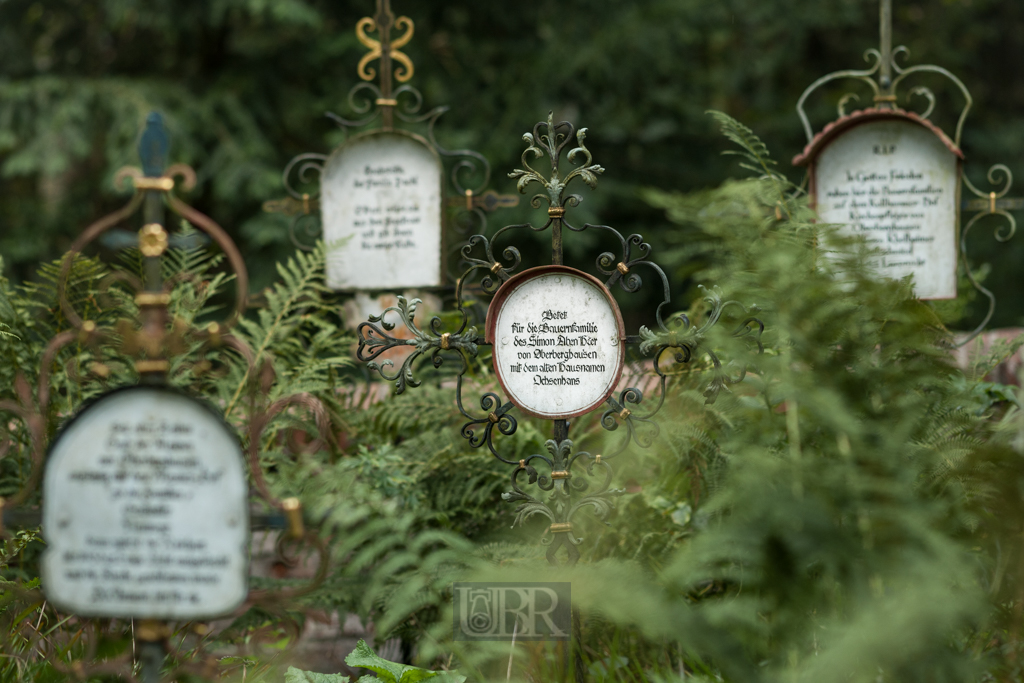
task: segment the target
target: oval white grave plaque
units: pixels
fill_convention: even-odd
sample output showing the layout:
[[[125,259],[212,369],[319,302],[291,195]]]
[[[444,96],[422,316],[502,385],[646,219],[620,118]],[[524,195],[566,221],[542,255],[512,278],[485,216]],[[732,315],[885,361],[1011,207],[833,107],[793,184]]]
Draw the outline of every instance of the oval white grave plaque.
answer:
[[[504,283],[495,295],[488,312],[487,339],[493,346],[493,365],[499,381],[513,403],[528,414],[548,419],[566,419],[589,412],[605,401],[614,389],[621,374],[624,355],[624,327],[618,307],[611,295],[601,282],[586,273],[562,266],[546,266],[525,271]]]
[[[399,131],[375,131],[354,138],[335,151],[325,164],[322,177],[321,196],[324,239],[329,244],[346,238],[346,243],[329,251],[327,262],[327,282],[329,287],[340,290],[367,290],[438,286],[442,284],[442,167],[437,154],[421,137]]]
[[[234,434],[217,415],[192,398],[164,388],[135,387],[113,392],[82,411],[63,430],[50,448],[43,487],[43,533],[48,546],[42,560],[42,582],[47,598],[60,609],[81,615],[192,620],[226,614],[242,603],[247,595],[249,530],[246,480],[242,450]]]
[[[842,133],[822,149],[814,164],[814,184],[818,214],[823,222],[845,224],[848,233],[863,235],[876,252],[871,264],[879,274],[895,279],[913,274],[917,296],[922,299],[956,298],[957,235],[959,174],[959,158],[934,131],[915,121],[891,119],[862,123]]]

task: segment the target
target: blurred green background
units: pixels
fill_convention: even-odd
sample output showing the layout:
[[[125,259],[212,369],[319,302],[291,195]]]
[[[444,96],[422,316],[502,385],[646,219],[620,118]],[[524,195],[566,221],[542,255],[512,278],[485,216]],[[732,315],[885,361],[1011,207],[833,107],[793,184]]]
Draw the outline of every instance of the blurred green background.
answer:
[[[261,202],[284,195],[280,174],[288,159],[301,152],[328,152],[343,139],[324,111],[347,115],[346,93],[358,82],[354,67],[365,50],[353,35],[355,22],[374,12],[374,0],[0,0],[0,248],[9,276],[29,278],[39,260],[58,257],[86,225],[124,202],[111,183],[117,168],[136,161],[135,140],[150,109],[162,110],[174,137],[170,160],[188,162],[199,171],[200,185],[187,200],[223,224],[240,245],[259,288],[273,272],[268,265],[292,250],[285,217],[261,212]],[[472,0],[392,0],[395,13],[413,18],[417,33],[404,51],[414,60],[425,109],[450,104],[436,131],[442,146],[475,148],[490,158],[494,190],[515,192],[505,174],[520,163],[521,135],[550,111],[590,130],[586,144],[606,170],[597,193],[586,190],[575,222],[594,221],[641,233],[656,246],[686,239],[639,196],[642,188],[688,191],[717,185],[735,171],[735,160],[720,155],[725,145],[705,111],[720,109],[749,125],[769,144],[783,171],[798,181],[803,172],[789,163],[806,143],[794,106],[805,86],[835,69],[864,68],[863,51],[878,45],[878,0],[523,0],[515,3]],[[1024,77],[1024,3],[1014,0],[894,0],[894,42],[910,48],[910,64],[933,63],[947,68],[966,82],[976,100],[963,136],[967,175],[983,190],[988,166],[1005,162],[1020,180],[1012,195],[1024,196]],[[1016,295],[1023,281],[1024,234],[1000,246],[984,223],[978,226],[969,246],[973,264],[991,263],[987,281],[1001,301],[992,326],[1024,325],[1024,299]],[[932,86],[939,98],[935,121],[950,131],[961,104],[954,87],[930,77],[914,82]],[[808,104],[816,129],[835,117],[835,105],[845,89],[824,90]],[[524,202],[491,218],[491,227],[537,217]],[[977,301],[959,328],[979,320],[984,308]]]

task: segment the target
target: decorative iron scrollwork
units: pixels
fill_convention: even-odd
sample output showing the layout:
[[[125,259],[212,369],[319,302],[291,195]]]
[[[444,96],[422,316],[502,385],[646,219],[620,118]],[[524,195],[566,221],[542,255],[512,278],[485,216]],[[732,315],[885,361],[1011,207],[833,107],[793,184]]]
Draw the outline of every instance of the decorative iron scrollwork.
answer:
[[[557,209],[566,206],[577,206],[582,199],[578,194],[563,198],[565,189],[572,180],[579,177],[592,189],[596,188],[598,175],[604,172],[604,168],[592,162],[592,156],[584,143],[588,129],[584,128],[577,131],[571,122],[564,121],[555,124],[550,113],[546,122],[538,122],[531,133],[524,134],[523,139],[528,145],[520,157],[525,169],[517,169],[509,173],[509,178],[517,181],[517,190],[524,194],[529,184],[536,182],[545,188],[546,194],[535,195],[530,202],[533,207],[540,208],[542,201],[547,201],[550,209]],[[574,132],[577,144],[567,155],[568,162],[573,163],[577,157],[582,157],[582,162],[571,170],[563,180],[559,172],[559,164],[562,151],[572,139]],[[551,173],[547,178],[531,166],[528,158],[531,154],[535,158],[548,157],[551,164]],[[551,219],[565,214],[549,213]],[[547,132],[540,133],[542,126]]]
[[[1017,226],[1016,221],[1010,210],[1024,208],[1024,199],[1006,197],[1013,183],[1013,176],[1011,170],[1003,164],[996,164],[989,168],[987,175],[988,183],[998,187],[1001,177],[1003,185],[1001,189],[986,193],[979,190],[965,174],[962,178],[965,186],[979,199],[965,201],[962,206],[964,210],[976,212],[961,230],[959,246],[961,259],[967,276],[972,286],[988,300],[988,309],[985,316],[979,325],[955,346],[963,346],[979,335],[988,324],[994,314],[996,302],[995,295],[978,281],[967,257],[967,238],[974,226],[983,218],[995,215],[1005,221],[994,230],[994,238],[1000,242],[1006,242],[1014,236]]]
[[[573,442],[567,439],[560,441],[552,439],[545,443],[549,456],[534,454],[517,462],[511,476],[512,491],[501,494],[505,502],[519,503],[515,510],[515,524],[520,524],[537,515],[550,519],[550,524],[541,539],[541,544],[548,546],[547,559],[555,564],[558,549],[565,545],[570,565],[580,558],[578,547],[585,539],[576,533],[574,522],[576,515],[585,508],[590,508],[596,519],[605,520],[613,508],[612,499],[626,491],[610,488],[614,472],[609,464],[598,455],[594,456],[587,452],[572,453]],[[523,490],[519,477],[523,472],[527,475],[528,485],[534,485],[540,490],[535,496]],[[573,467],[580,458],[584,458],[585,466],[574,472]],[[540,500],[544,493],[550,493],[547,502]],[[536,465],[544,467],[548,473],[538,472]],[[595,468],[603,475],[599,477]]]
[[[502,403],[498,395],[492,392],[485,393],[480,400],[480,407],[487,414],[482,418],[473,416],[464,409],[461,392],[461,375],[457,395],[457,404],[461,414],[469,420],[462,427],[460,431],[463,438],[467,439],[472,447],[478,448],[486,444],[491,453],[498,459],[507,464],[514,464],[513,460],[506,459],[495,448],[492,437],[495,427],[502,435],[511,436],[516,432],[518,425],[516,418],[510,413],[514,406],[511,402]],[[482,434],[473,428],[481,424],[485,429]]]
[[[718,288],[707,292],[708,316],[702,325],[694,327],[684,313],[664,319],[665,307],[672,303],[667,274],[650,258],[651,246],[637,233],[627,237],[611,226],[586,224],[577,228],[566,220],[567,209],[582,202],[582,195],[565,193],[570,183],[578,179],[594,189],[602,169],[585,145],[586,129],[577,130],[570,122],[555,122],[551,114],[522,137],[526,143],[521,168],[510,173],[522,194],[535,182],[545,189],[530,201],[535,208],[546,206],[547,221],[537,225],[526,223],[503,226],[490,236],[475,234],[459,249],[465,269],[457,280],[455,308],[462,315],[458,329],[445,333],[437,316],[432,320],[430,332],[421,331],[414,323],[415,303],[399,297],[399,304],[359,326],[359,358],[396,386],[396,393],[421,383],[413,374],[419,356],[429,352],[437,368],[443,363],[441,339],[448,338],[448,350],[457,350],[462,362],[456,378],[456,404],[466,420],[460,432],[472,448],[486,447],[501,462],[516,466],[511,475],[512,491],[503,495],[504,500],[517,503],[516,524],[538,514],[552,521],[541,542],[549,546],[547,557],[554,563],[557,551],[564,546],[571,564],[579,558],[576,514],[588,507],[601,520],[611,511],[612,499],[623,491],[610,489],[612,470],[608,460],[625,451],[631,443],[644,449],[653,445],[661,429],[653,419],[664,405],[667,374],[661,363],[666,353],[682,364],[704,353],[712,362],[713,377],[704,393],[711,404],[723,388],[742,380],[745,369],[731,378],[706,340],[710,329],[719,323],[726,308],[739,305],[746,317],[733,335],[753,337],[760,353],[763,323],[735,301],[724,301]],[[522,264],[522,253],[515,245],[499,246],[507,236],[524,231],[551,232],[553,263],[563,263],[562,227],[572,232],[594,231],[612,236],[619,246],[619,256],[609,250],[598,255],[595,265],[608,289],[616,285],[629,295],[640,291],[644,283],[639,271],[653,272],[662,296],[655,312],[656,329],[641,327],[639,336],[625,339],[651,360],[656,398],[645,404],[643,391],[631,386],[608,398],[599,423],[611,433],[624,426],[624,439],[606,454],[573,453],[566,420],[554,420],[555,438],[547,442],[548,455],[535,454],[521,460],[503,454],[495,445],[495,435],[511,436],[517,431],[516,405],[487,390],[478,401],[483,414],[473,414],[464,407],[465,375],[484,342],[470,325],[465,298],[467,284],[479,278],[479,289],[485,295],[493,294]],[[390,373],[373,360],[386,350],[402,346],[416,347],[397,372]],[[550,175],[544,175],[530,162],[545,156],[551,163]],[[411,337],[402,339],[389,334],[400,320],[409,331]],[[559,169],[562,155],[572,141],[576,141],[565,157],[573,167],[563,176]],[[542,493],[532,495],[523,489],[522,475]],[[383,321],[389,311],[399,314],[396,323]],[[585,468],[572,469],[577,462],[587,464]],[[551,494],[548,501],[541,500],[542,494]]]
[[[442,351],[451,350],[477,355],[477,333],[474,327],[452,333],[440,332],[441,319],[435,316],[430,323],[430,333],[421,330],[414,320],[416,310],[422,302],[418,299],[409,300],[399,295],[397,305],[386,308],[380,316],[371,316],[368,322],[361,323],[357,329],[358,341],[357,358],[367,363],[369,369],[378,371],[386,381],[395,382],[395,394],[401,394],[408,386],[417,387],[422,383],[414,377],[413,371],[420,356],[429,352],[435,369],[443,364]],[[379,363],[375,360],[384,352],[402,346],[412,346],[416,350],[403,360],[401,368],[393,374],[388,374],[383,368],[395,365],[392,360],[386,359]],[[396,312],[407,330],[412,333],[413,338],[397,338],[387,333],[395,329],[396,323],[385,321],[385,316],[391,312]]]
[[[797,112],[809,142],[814,138],[813,128],[803,106],[812,93],[828,83],[844,80],[855,80],[868,86],[872,93],[872,102],[875,107],[890,109],[896,107],[898,100],[898,87],[910,76],[923,73],[934,73],[944,76],[957,87],[965,101],[958,118],[953,141],[959,147],[966,118],[973,104],[973,99],[964,83],[945,68],[933,65],[902,66],[897,59],[901,57],[910,57],[910,50],[904,46],[892,47],[892,0],[880,0],[880,48],[865,50],[864,60],[872,63],[869,68],[861,70],[841,70],[826,75],[813,82],[803,93],[797,103]],[[929,106],[918,115],[926,120],[934,110],[936,101],[934,93],[927,86],[916,86],[908,91],[905,99],[908,104],[915,97],[924,97]],[[847,116],[846,106],[849,102],[861,100],[856,93],[847,93],[838,101],[838,117]]]
[[[622,453],[627,449],[631,441],[641,448],[650,448],[660,433],[660,426],[651,419],[660,410],[664,400],[663,377],[659,383],[658,401],[653,408],[643,414],[637,414],[634,409],[639,407],[643,400],[643,394],[638,388],[630,387],[621,392],[618,399],[611,397],[606,401],[609,407],[601,416],[600,423],[604,429],[611,432],[617,430],[621,424],[627,429],[626,437],[618,448],[611,451],[604,456],[609,459]]]
[[[516,205],[518,197],[483,192],[490,181],[490,164],[483,155],[471,149],[447,149],[437,142],[434,126],[449,107],[439,106],[422,113],[423,95],[409,83],[415,71],[413,61],[401,50],[414,36],[414,22],[407,16],[394,17],[389,0],[377,0],[376,15],[360,19],[355,26],[356,38],[370,50],[358,62],[356,72],[361,81],[351,88],[346,102],[354,117],[347,118],[333,112],[325,113],[346,134],[368,127],[380,119],[380,131],[394,131],[395,119],[407,124],[425,124],[427,142],[442,157],[453,160],[448,177],[455,195],[448,204],[456,211],[452,223],[457,234],[468,234],[472,229],[485,230],[487,222],[486,214],[502,206]],[[328,156],[307,152],[292,159],[283,171],[283,183],[290,198],[264,202],[263,211],[290,215],[289,234],[293,243],[301,249],[311,250],[322,231],[319,201],[319,180]],[[296,188],[295,181],[303,185],[316,185],[303,192]],[[392,29],[402,31],[401,35],[392,38]],[[378,59],[379,69],[369,65]],[[377,39],[371,38],[368,33],[377,33]],[[395,89],[393,81],[401,84]]]

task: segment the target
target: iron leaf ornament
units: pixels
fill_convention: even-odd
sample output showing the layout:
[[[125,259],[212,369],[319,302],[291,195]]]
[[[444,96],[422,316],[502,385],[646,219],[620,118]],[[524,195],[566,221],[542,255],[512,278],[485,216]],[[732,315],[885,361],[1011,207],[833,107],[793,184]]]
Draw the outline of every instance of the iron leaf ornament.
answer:
[[[584,144],[587,128],[580,128],[575,135],[578,146],[572,149],[567,156],[569,162],[574,164],[578,157],[583,157],[582,164],[572,169],[563,180],[559,173],[559,161],[562,151],[571,139],[573,127],[567,122],[562,122],[556,125],[553,121],[553,113],[549,113],[546,124],[546,133],[539,132],[543,122],[536,124],[532,133],[524,133],[523,140],[528,144],[520,158],[526,170],[516,169],[508,174],[509,178],[517,181],[517,190],[523,195],[530,183],[537,182],[547,190],[547,196],[540,194],[533,196],[531,204],[536,208],[540,207],[540,202],[546,199],[550,207],[562,207],[565,188],[574,178],[579,177],[592,189],[596,189],[598,175],[603,173],[605,169],[600,165],[592,163],[593,157]],[[531,166],[528,158],[531,154],[535,159],[547,156],[551,163],[551,175],[546,178]],[[570,195],[565,201],[571,206],[577,206],[582,199],[579,195]]]

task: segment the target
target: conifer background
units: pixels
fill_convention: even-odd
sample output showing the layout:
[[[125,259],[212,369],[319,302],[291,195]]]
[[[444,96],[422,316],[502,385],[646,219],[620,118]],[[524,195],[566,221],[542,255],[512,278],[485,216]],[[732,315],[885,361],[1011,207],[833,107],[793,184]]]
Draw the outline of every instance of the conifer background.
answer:
[[[163,111],[171,128],[177,159],[200,170],[200,186],[188,200],[226,227],[245,251],[260,288],[270,283],[274,265],[291,251],[286,219],[261,212],[261,202],[283,196],[280,174],[288,160],[302,152],[330,152],[342,135],[324,112],[346,113],[348,91],[358,80],[354,68],[365,50],[353,34],[356,20],[373,13],[374,0],[5,0],[0,5],[0,244],[8,274],[29,278],[40,260],[57,259],[83,225],[119,206],[110,181],[115,170],[134,159],[136,134],[151,109]],[[470,147],[485,154],[493,166],[492,184],[499,192],[515,192],[505,175],[518,162],[521,134],[550,111],[592,130],[587,143],[611,174],[582,208],[584,218],[641,233],[656,242],[679,231],[638,197],[644,187],[688,192],[716,186],[732,174],[705,110],[718,109],[756,128],[781,161],[781,171],[799,184],[803,173],[788,162],[806,144],[794,106],[803,89],[826,72],[863,67],[863,51],[878,47],[878,0],[636,0],[524,0],[517,2],[393,0],[394,11],[414,19],[416,34],[405,50],[417,66],[411,83],[423,91],[425,107],[451,106],[438,125],[439,142],[449,148]],[[963,137],[967,173],[982,190],[989,165],[1005,162],[1024,182],[1024,139],[1018,113],[1024,108],[1024,83],[1014,69],[1024,60],[1024,4],[1003,0],[895,0],[894,42],[909,46],[911,64],[937,63],[966,82],[975,100]],[[994,327],[1024,323],[1024,304],[1017,304],[1024,239],[1000,246],[982,224],[971,238],[974,263],[993,265],[987,283],[1001,298]],[[939,97],[933,120],[950,130],[961,105],[953,88],[925,77]],[[841,88],[808,106],[817,128],[833,119]],[[526,218],[527,206],[495,220],[515,223]],[[962,326],[969,330],[985,312],[979,303]],[[864,92],[853,107],[869,105]],[[900,102],[914,109],[924,101]]]
[[[695,286],[720,287],[725,298],[757,305],[767,326],[762,356],[722,331],[710,344],[748,376],[708,407],[702,394],[711,374],[702,357],[674,373],[658,442],[619,461],[616,484],[628,490],[607,522],[587,524],[583,559],[571,579],[584,619],[584,666],[591,681],[1010,681],[1022,679],[1024,619],[1024,421],[1018,389],[985,382],[986,373],[1021,343],[1002,345],[964,371],[954,366],[947,346],[960,310],[918,302],[906,282],[877,281],[865,270],[863,247],[814,222],[785,158],[802,144],[790,107],[805,84],[875,44],[874,2],[674,2],[551,4],[430,3],[411,0],[397,10],[415,18],[420,39],[411,50],[428,104],[454,103],[440,135],[489,154],[498,184],[520,151],[519,135],[550,108],[589,127],[595,158],[609,169],[580,209],[588,216],[648,238],[681,292],[674,305],[699,322],[706,309]],[[303,415],[283,416],[267,433],[263,467],[275,492],[298,495],[331,541],[331,574],[321,589],[275,611],[253,610],[211,639],[223,675],[234,680],[293,681],[303,667],[283,647],[313,610],[354,612],[411,645],[416,664],[431,669],[457,668],[472,681],[505,680],[509,648],[452,643],[448,587],[453,579],[563,579],[545,564],[534,527],[509,529],[513,511],[499,499],[508,475],[488,454],[467,448],[445,371],[400,397],[366,403],[336,296],[323,288],[323,251],[294,253],[279,220],[259,212],[259,203],[280,193],[278,171],[295,152],[329,149],[338,140],[320,111],[341,109],[359,52],[350,27],[369,7],[292,0],[0,2],[0,246],[6,273],[0,288],[0,398],[15,399],[18,373],[34,383],[45,341],[67,327],[54,300],[57,263],[71,235],[121,201],[109,185],[111,171],[129,160],[144,112],[161,107],[171,121],[175,159],[196,165],[203,181],[193,201],[232,229],[263,294],[239,331],[272,371],[255,376],[226,349],[212,357],[214,372],[193,373],[194,348],[175,365],[175,382],[220,406],[244,438],[248,405],[302,390],[326,404],[334,438],[315,454],[294,449],[292,435],[314,428]],[[1007,64],[1020,48],[1018,4],[975,0],[897,4],[897,35],[912,45],[915,61],[935,61],[964,76],[979,98],[964,144],[989,162],[1008,161],[1021,146],[1013,106],[1021,90],[985,64]],[[51,659],[104,658],[132,647],[126,624],[64,622],[36,590],[41,539],[26,529],[0,546],[0,678],[13,681],[62,680]],[[71,345],[54,363],[49,434],[90,396],[136,380],[128,362],[111,350]],[[112,270],[139,268],[131,253],[125,260],[80,259],[73,272],[72,297],[101,323],[132,311],[130,296],[97,297],[98,282]],[[167,275],[187,269],[211,283],[200,297],[183,285],[171,301],[177,314],[202,321],[226,286],[215,255],[173,249]],[[27,435],[13,420],[3,423],[0,496],[17,491],[27,477]],[[551,645],[521,644],[513,661],[513,680],[555,680],[564,674]],[[525,418],[508,446],[519,456],[543,450],[547,426]],[[993,261],[993,279],[1004,278],[1002,320],[1014,322],[1013,270]],[[574,423],[571,438],[597,446],[607,436],[592,419]],[[90,627],[102,630],[104,649],[88,654],[78,637]],[[569,264],[587,268],[593,244],[570,244]],[[180,624],[181,659],[200,651],[192,630]],[[104,381],[83,371],[97,359],[114,369]],[[290,586],[291,578],[263,578],[256,587]],[[485,357],[473,380],[490,383]]]

